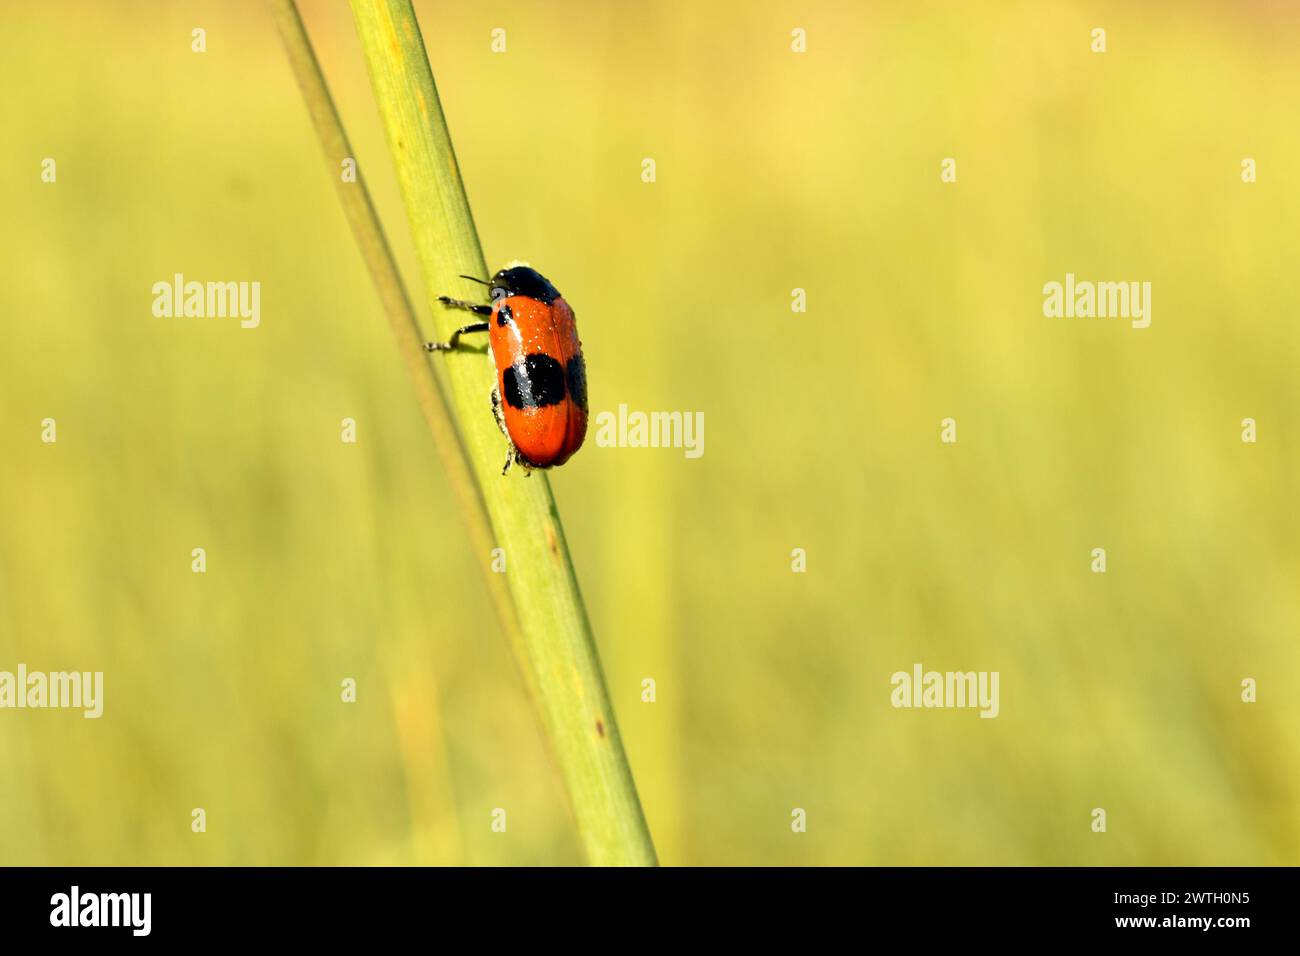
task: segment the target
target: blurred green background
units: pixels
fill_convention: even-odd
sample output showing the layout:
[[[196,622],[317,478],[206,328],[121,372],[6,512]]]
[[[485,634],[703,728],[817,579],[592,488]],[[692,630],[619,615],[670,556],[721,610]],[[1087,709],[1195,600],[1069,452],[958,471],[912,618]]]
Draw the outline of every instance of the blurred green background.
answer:
[[[704,411],[706,452],[588,447],[552,477],[628,751],[662,861],[669,864],[1300,864],[1300,549],[1296,251],[1300,12],[1284,3],[416,3],[488,262],[527,259],[558,284],[579,315],[594,409]],[[0,230],[0,669],[104,670],[104,718],[51,710],[0,710],[0,864],[533,864],[581,862],[571,820],[394,345],[352,240],[269,15],[259,2],[79,3],[5,4],[0,40],[4,230]],[[426,301],[347,4],[306,2],[303,14],[416,302]],[[1153,325],[1043,318],[1042,285],[1065,275],[1153,283]],[[928,669],[1001,671],[1001,714],[891,708],[889,675],[919,662]],[[261,328],[220,320],[153,318],[151,285],[181,271],[188,279],[261,282]],[[1109,572],[1090,573],[1092,548],[1107,548]],[[944,417],[958,421],[958,444],[939,443]],[[1259,182],[1241,183],[1241,158],[1257,159]],[[1243,417],[1258,420],[1258,444],[1240,442]],[[942,158],[957,158],[958,182],[940,183]],[[357,419],[358,443],[340,442],[342,418]],[[1108,833],[1091,832],[1091,808],[1107,809]],[[1259,681],[1259,702],[1240,702],[1244,677]],[[1107,53],[1089,51],[1093,27],[1107,29]],[[508,809],[508,833],[490,831],[494,807]],[[791,549],[807,549],[807,573],[791,573]],[[207,574],[190,572],[194,547],[207,549]],[[345,677],[358,680],[357,703],[339,702]],[[57,159],[57,183],[41,182],[42,158]],[[207,833],[191,833],[192,808],[207,810]],[[57,444],[39,440],[44,418],[57,419]],[[791,832],[793,807],[808,811],[807,833]],[[207,53],[191,52],[192,28],[207,30]],[[792,29],[807,30],[807,53],[791,52]],[[791,312],[793,288],[807,290],[807,313]],[[645,677],[657,680],[657,703],[640,702]]]

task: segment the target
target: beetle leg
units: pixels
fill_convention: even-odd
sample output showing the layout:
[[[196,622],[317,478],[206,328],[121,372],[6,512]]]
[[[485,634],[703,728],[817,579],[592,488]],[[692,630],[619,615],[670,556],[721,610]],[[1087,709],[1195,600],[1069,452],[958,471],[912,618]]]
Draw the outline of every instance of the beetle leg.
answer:
[[[455,299],[444,295],[440,295],[437,300],[446,306],[464,309],[480,316],[490,316],[492,313],[492,306],[472,303],[462,300]]]
[[[501,401],[499,391],[496,385],[494,385],[491,392],[491,402],[494,418],[499,428],[503,435],[509,436],[501,407]]]
[[[452,350],[456,349],[461,335],[489,331],[489,322],[481,322],[467,325],[458,329],[453,333],[448,342],[442,343],[430,342],[425,344],[426,351]]]
[[[512,464],[517,464],[518,467],[522,469],[525,477],[530,477],[533,469],[523,457],[516,447],[512,445],[505,465],[502,472],[503,477],[508,472]]]
[[[512,439],[510,439],[501,405],[501,400],[498,388],[495,384],[491,391],[491,404],[494,417],[500,430],[507,438],[509,449],[507,458],[502,470],[502,477],[507,474],[512,464],[518,461],[522,466],[523,462]]]

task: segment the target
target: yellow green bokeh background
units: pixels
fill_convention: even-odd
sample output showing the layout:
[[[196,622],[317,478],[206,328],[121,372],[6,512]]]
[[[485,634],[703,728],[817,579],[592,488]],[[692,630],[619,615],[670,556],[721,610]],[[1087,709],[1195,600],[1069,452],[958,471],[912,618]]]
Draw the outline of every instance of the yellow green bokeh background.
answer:
[[[488,261],[530,260],[574,303],[586,351],[592,407],[704,411],[705,453],[589,446],[552,478],[625,742],[662,861],[669,864],[1300,864],[1300,476],[1296,232],[1300,209],[1300,11],[1284,3],[1025,3],[416,3]],[[0,864],[540,864],[581,862],[571,819],[392,340],[342,214],[268,11],[257,2],[95,3],[5,4],[1,32],[3,228],[0,232],[0,669],[103,670],[106,714],[97,722],[66,711],[0,710]],[[396,184],[346,3],[305,2],[304,17],[416,301],[430,325]],[[1042,285],[1065,276],[1152,282],[1153,325],[1043,318]],[[999,670],[1002,714],[891,708],[889,676],[920,661],[929,670]],[[151,316],[153,282],[259,280],[263,324]],[[1108,573],[1090,573],[1092,548],[1107,548]],[[940,183],[942,158],[958,160],[958,182]],[[1258,183],[1241,182],[1242,157],[1258,161]],[[357,419],[358,443],[339,441],[344,417]],[[945,417],[957,420],[958,443],[939,443]],[[207,549],[207,574],[190,572],[194,547]],[[1258,443],[1240,441],[1244,417],[1258,421]],[[1092,808],[1107,809],[1107,833],[1091,832]],[[1107,52],[1089,51],[1093,27],[1107,30]],[[791,573],[791,549],[806,549],[807,573]],[[508,833],[490,831],[495,807],[508,810]],[[192,28],[206,29],[207,53],[191,53]],[[1240,701],[1242,679],[1258,681],[1258,702]],[[57,420],[57,444],[41,442],[42,419]],[[339,701],[346,677],[359,682],[356,704]],[[190,832],[194,807],[207,810],[207,833]],[[807,30],[807,53],[791,53],[793,28]],[[41,182],[43,158],[57,160],[57,183]],[[791,312],[792,289],[806,289],[807,313]],[[807,810],[807,833],[791,832],[794,807]],[[507,52],[490,51],[493,28],[506,29]]]

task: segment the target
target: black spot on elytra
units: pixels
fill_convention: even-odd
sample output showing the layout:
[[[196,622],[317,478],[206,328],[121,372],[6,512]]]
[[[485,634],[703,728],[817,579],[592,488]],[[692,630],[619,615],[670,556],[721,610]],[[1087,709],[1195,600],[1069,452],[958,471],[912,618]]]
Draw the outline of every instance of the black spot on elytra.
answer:
[[[503,288],[508,296],[520,295],[533,298],[549,306],[560,294],[553,285],[536,271],[528,267],[523,266],[499,271],[493,278],[492,285],[495,299],[495,290]]]
[[[507,367],[503,373],[503,390],[506,403],[514,408],[527,409],[543,407],[559,403],[564,399],[566,390],[564,369],[557,360],[543,353],[528,354],[523,362]]]
[[[576,355],[569,359],[567,367],[567,379],[569,392],[575,403],[585,411],[587,410],[587,388],[585,368],[585,362],[582,355]]]
[[[497,322],[498,326],[506,326],[514,320],[513,313],[509,306],[503,303],[497,311]]]

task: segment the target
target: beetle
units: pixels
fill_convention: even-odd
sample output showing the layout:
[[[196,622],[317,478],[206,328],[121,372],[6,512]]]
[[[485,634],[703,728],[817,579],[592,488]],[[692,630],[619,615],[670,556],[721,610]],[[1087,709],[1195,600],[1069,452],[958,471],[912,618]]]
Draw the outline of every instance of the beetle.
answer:
[[[490,282],[462,275],[489,288],[490,305],[471,303],[444,295],[437,297],[445,306],[464,309],[487,320],[460,326],[445,343],[426,343],[426,351],[457,350],[462,336],[487,331],[497,376],[490,398],[495,419],[512,446],[502,472],[503,476],[514,462],[526,469],[545,469],[564,464],[582,445],[587,429],[588,411],[585,363],[572,308],[548,280],[526,264],[512,263],[497,272]]]

